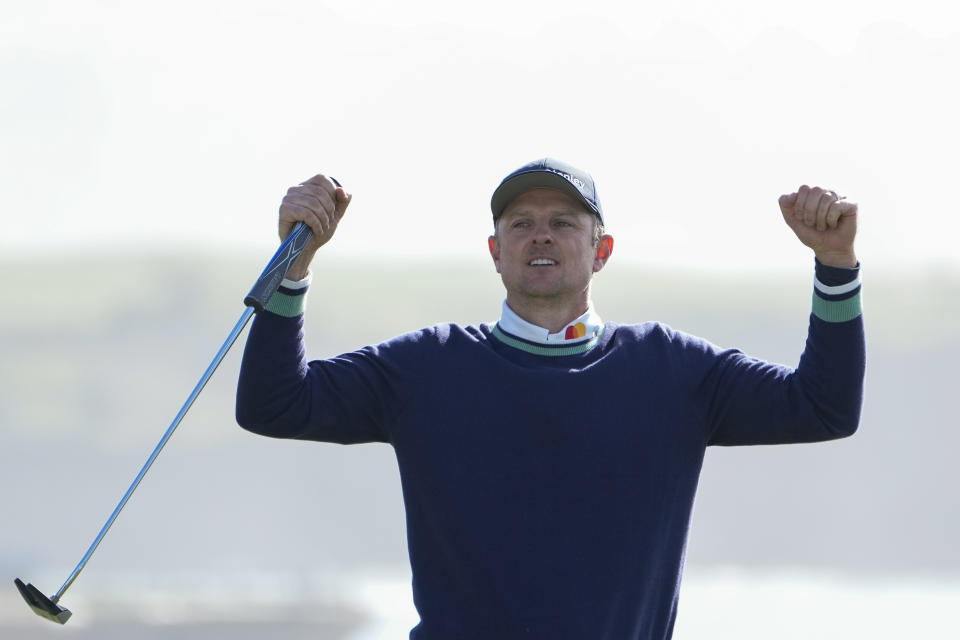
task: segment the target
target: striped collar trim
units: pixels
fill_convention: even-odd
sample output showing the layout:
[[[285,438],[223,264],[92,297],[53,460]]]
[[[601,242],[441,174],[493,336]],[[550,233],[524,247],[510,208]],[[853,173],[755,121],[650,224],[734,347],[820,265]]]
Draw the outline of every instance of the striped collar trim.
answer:
[[[553,346],[568,346],[585,342],[597,337],[603,325],[603,321],[590,305],[584,314],[570,322],[557,333],[552,333],[547,329],[526,321],[510,308],[505,300],[502,306],[502,313],[498,324],[504,332],[532,343]]]
[[[535,355],[550,356],[562,356],[579,355],[585,353],[598,344],[606,328],[601,325],[593,337],[586,341],[571,345],[546,345],[533,343],[505,332],[498,323],[491,328],[492,335],[500,341],[507,345]]]

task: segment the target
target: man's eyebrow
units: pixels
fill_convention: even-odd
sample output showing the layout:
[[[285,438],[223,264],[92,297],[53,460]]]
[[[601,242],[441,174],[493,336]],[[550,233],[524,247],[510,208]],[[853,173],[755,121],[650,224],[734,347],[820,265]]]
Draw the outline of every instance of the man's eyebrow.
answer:
[[[575,208],[564,208],[562,209],[553,209],[547,212],[551,215],[568,215],[575,216],[582,213],[586,215],[591,215],[588,211]],[[500,218],[505,218],[515,216],[530,215],[530,210],[523,208],[518,208],[502,214]]]

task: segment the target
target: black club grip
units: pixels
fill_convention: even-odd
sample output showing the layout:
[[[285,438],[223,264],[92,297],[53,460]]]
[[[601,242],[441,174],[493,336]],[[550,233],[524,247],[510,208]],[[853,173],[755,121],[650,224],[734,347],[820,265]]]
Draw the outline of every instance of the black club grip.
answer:
[[[253,307],[256,313],[261,312],[278,289],[287,271],[293,262],[301,253],[313,235],[312,230],[301,221],[283,242],[269,263],[244,299],[244,304],[249,307]]]

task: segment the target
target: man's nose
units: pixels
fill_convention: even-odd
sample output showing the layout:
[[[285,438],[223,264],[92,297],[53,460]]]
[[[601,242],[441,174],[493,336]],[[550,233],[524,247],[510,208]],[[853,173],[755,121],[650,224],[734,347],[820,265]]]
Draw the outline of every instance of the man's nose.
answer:
[[[539,225],[535,230],[533,237],[533,242],[536,244],[552,244],[552,234],[548,225]]]

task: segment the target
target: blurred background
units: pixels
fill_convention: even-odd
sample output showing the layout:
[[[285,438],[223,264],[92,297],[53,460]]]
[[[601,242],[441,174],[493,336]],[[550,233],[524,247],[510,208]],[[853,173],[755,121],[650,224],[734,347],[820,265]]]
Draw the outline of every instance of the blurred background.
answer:
[[[594,304],[605,319],[626,322],[656,320],[766,359],[794,365],[804,345],[814,261],[781,221],[776,198],[804,183],[833,188],[862,205],[859,240],[868,340],[867,396],[860,433],[831,444],[708,450],[694,516],[675,638],[957,638],[960,580],[956,397],[960,304],[960,218],[954,192],[960,95],[952,78],[960,60],[960,16],[940,2],[715,3],[431,2],[14,2],[0,0],[0,291],[0,541],[0,638],[401,638],[414,624],[399,481],[390,447],[281,442],[248,435],[232,419],[241,337],[64,601],[75,616],[62,628],[33,616],[11,583],[19,576],[52,595],[72,570],[240,315],[244,295],[277,245],[275,212],[286,188],[320,172],[336,176],[356,197],[335,238],[318,256],[308,309],[307,345],[311,357],[327,357],[437,322],[478,323],[497,319],[503,292],[486,252],[490,193],[506,172],[548,154],[589,170],[596,179],[617,251],[594,285]]]

